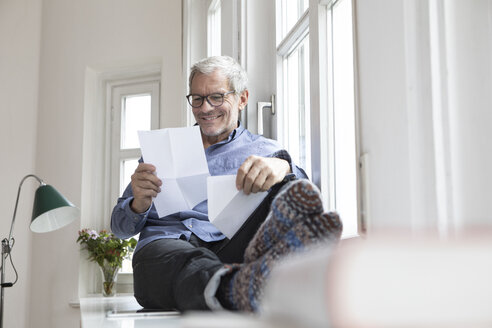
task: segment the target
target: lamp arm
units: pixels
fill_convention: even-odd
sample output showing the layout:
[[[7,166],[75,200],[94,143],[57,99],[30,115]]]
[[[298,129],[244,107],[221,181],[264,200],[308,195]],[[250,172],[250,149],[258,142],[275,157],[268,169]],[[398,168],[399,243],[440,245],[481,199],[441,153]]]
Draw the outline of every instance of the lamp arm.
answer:
[[[41,186],[45,184],[43,180],[37,176],[33,174],[29,174],[24,177],[21,181],[19,185],[18,190],[17,197],[13,214],[10,230],[10,231],[8,240],[9,244],[12,238],[13,231],[18,205],[21,188],[23,184],[26,179],[31,177],[36,179],[39,183]]]
[[[14,267],[12,261],[11,254],[10,254],[13,243],[12,235],[16,216],[21,189],[23,184],[26,179],[32,177],[36,179],[41,185],[46,185],[40,178],[33,174],[29,174],[24,177],[21,181],[19,185],[17,196],[10,229],[9,238],[7,239],[3,239],[1,243],[1,265],[0,270],[1,274],[0,281],[0,328],[3,328],[3,319],[4,315],[3,311],[4,295],[4,288],[13,286],[17,280],[17,272]],[[5,259],[9,256],[13,267],[16,274],[16,280],[12,283],[5,283]]]

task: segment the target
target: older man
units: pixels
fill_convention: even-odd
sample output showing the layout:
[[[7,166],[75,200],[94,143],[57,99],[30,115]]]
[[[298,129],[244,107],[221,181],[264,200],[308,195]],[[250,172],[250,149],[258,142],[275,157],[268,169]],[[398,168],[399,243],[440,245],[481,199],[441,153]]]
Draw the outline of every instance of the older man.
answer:
[[[189,79],[190,93],[187,98],[200,129],[206,156],[211,175],[237,174],[236,187],[246,194],[262,191],[270,191],[269,195],[235,236],[230,241],[208,221],[206,200],[189,211],[185,211],[159,218],[151,200],[161,191],[162,183],[154,174],[155,168],[151,163],[140,163],[132,177],[131,182],[114,208],[111,223],[112,231],[122,239],[141,233],[133,259],[135,297],[143,307],[150,308],[187,310],[214,309],[223,308],[253,311],[257,309],[263,283],[269,272],[269,268],[281,256],[320,239],[332,238],[337,239],[341,230],[341,224],[336,214],[324,214],[317,189],[305,179],[293,184],[287,181],[297,178],[306,179],[304,171],[293,164],[288,153],[274,141],[251,133],[242,126],[238,119],[239,113],[248,103],[247,75],[237,62],[225,55],[203,59],[192,67]],[[283,191],[276,195],[273,206],[276,211],[264,222],[273,198],[282,186]],[[242,263],[232,265],[223,263]]]

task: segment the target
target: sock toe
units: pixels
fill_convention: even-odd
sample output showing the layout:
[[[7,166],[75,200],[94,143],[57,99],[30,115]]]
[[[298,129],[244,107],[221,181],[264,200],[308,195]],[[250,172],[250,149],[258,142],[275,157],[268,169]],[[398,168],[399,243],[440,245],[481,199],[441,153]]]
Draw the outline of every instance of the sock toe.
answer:
[[[320,215],[323,211],[323,206],[320,193],[317,187],[308,180],[303,179],[294,181],[287,185],[281,191],[273,200],[270,213],[246,249],[244,256],[245,262],[253,262],[265,253],[293,227],[299,222],[303,221],[308,217]]]
[[[319,214],[323,212],[323,206],[320,193],[317,187],[309,181],[304,179],[300,180],[296,180],[286,187],[274,200],[271,207],[277,209],[284,216],[294,219],[303,216],[315,214]]]

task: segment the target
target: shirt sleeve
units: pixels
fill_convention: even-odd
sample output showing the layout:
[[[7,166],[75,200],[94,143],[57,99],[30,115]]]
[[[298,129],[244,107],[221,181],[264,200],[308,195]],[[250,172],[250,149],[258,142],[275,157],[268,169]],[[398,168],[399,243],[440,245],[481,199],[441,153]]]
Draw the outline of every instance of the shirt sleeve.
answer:
[[[308,177],[304,170],[293,163],[290,155],[286,150],[282,149],[281,149],[272,154],[270,157],[274,157],[286,160],[289,164],[291,168],[291,172],[295,175],[297,179],[308,179]]]
[[[133,196],[130,184],[120,198],[119,198],[117,203],[113,210],[111,218],[111,230],[118,238],[127,239],[137,234],[144,228],[150,209],[143,213],[136,213],[130,208],[130,204],[133,199]]]

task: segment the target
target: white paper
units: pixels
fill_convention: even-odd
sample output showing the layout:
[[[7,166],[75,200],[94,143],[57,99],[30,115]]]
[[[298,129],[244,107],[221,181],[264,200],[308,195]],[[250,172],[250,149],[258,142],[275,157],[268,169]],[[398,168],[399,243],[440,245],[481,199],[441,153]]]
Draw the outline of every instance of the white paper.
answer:
[[[266,196],[268,192],[253,193],[246,195],[242,190],[238,191],[235,184],[236,175],[227,175],[225,176],[209,176],[207,179],[208,203],[208,214],[210,222],[216,226],[221,232],[229,238],[232,238],[237,231],[263,200]]]
[[[142,155],[144,162],[156,166],[156,176],[162,180],[161,192],[153,199],[158,215],[162,217],[177,212],[191,209],[199,203],[207,199],[206,178],[210,176],[201,137],[199,126],[194,127],[174,128],[138,132]]]

